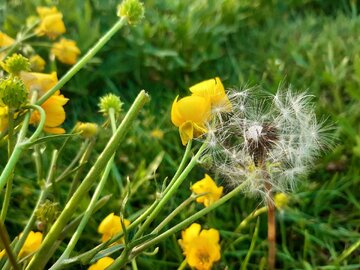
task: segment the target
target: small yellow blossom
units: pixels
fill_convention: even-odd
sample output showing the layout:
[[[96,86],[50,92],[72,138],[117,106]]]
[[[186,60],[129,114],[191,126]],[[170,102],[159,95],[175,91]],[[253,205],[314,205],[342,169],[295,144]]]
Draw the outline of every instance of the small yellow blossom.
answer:
[[[30,67],[31,71],[40,72],[44,70],[46,62],[45,61],[41,56],[37,55],[34,55],[29,58],[30,63]]]
[[[199,96],[206,97],[210,98],[212,107],[214,108],[218,108],[222,111],[223,111],[227,112],[231,110],[231,104],[225,92],[224,86],[223,85],[219,77],[215,77],[215,78],[203,81],[194,85],[189,88],[193,95]]]
[[[63,38],[58,42],[53,44],[51,51],[56,57],[59,61],[65,64],[74,65],[77,61],[77,59],[80,54],[80,50],[77,46],[75,41]]]
[[[82,137],[86,138],[90,138],[94,136],[98,133],[98,125],[94,123],[86,123],[78,122],[75,127],[75,132],[80,132]]]
[[[219,243],[220,237],[219,232],[214,229],[205,230],[201,230],[201,226],[197,223],[193,223],[190,227],[183,231],[182,232],[182,239],[178,240],[180,245],[186,258],[187,263],[192,267],[198,270],[210,270],[215,262],[219,261],[221,257],[221,253],[220,252],[221,248]]]
[[[274,198],[274,202],[276,207],[281,210],[282,209],[286,206],[287,206],[289,200],[288,196],[284,193],[279,193],[275,194]]]
[[[40,97],[57,84],[58,80],[56,72],[53,72],[49,74],[44,73],[30,72],[22,72],[21,71],[20,76],[29,92],[34,91],[32,90],[37,90],[38,92],[39,97]]]
[[[22,257],[24,257],[34,252],[40,247],[42,240],[43,236],[41,232],[36,232],[30,231],[29,235],[27,237],[23,246],[20,251],[19,255],[20,259]]]
[[[158,129],[153,129],[150,134],[151,136],[152,137],[156,139],[163,139],[164,135],[164,132],[162,130]]]
[[[221,196],[222,195],[223,187],[218,187],[214,181],[209,175],[205,174],[205,177],[197,182],[191,186],[191,189],[193,193],[198,194],[207,193],[195,199],[198,203],[202,203],[207,207],[218,200]]]
[[[65,130],[59,127],[65,120],[66,116],[65,111],[63,107],[69,100],[62,95],[58,94],[55,94],[45,101],[41,106],[44,110],[46,114],[46,118],[44,128],[43,130],[48,133],[57,134],[61,134],[65,132]],[[38,124],[40,121],[40,115],[38,111],[34,111],[31,116],[30,120],[30,124]]]
[[[7,47],[13,45],[15,42],[15,40],[9,36],[4,33],[0,31],[0,48],[5,47]],[[5,52],[0,52],[0,61],[4,59],[5,58],[6,54]]]
[[[89,267],[88,270],[104,270],[111,265],[114,261],[115,260],[109,257],[103,257],[94,264]]]
[[[105,242],[110,239],[117,234],[123,231],[121,223],[120,217],[112,213],[103,219],[98,228],[98,232],[103,235],[102,236],[102,242]],[[124,224],[126,228],[130,225],[130,221],[126,219],[124,219]],[[119,241],[122,242],[122,240]]]
[[[176,127],[179,127],[179,131],[182,142],[183,145],[187,145],[188,141],[203,134],[207,132],[206,123],[209,119],[211,112],[210,99],[199,96],[193,96],[188,96],[178,100],[178,97],[174,100],[171,111],[171,119],[173,123]]]
[[[38,36],[47,35],[50,39],[54,39],[58,36],[66,32],[66,29],[64,23],[62,19],[63,17],[62,13],[58,11],[56,7],[50,7],[52,8],[44,7],[38,7],[37,10],[38,15],[39,13],[40,19],[40,24],[38,28],[36,29],[36,33]]]
[[[114,261],[115,260],[110,257],[103,257],[94,264],[89,267],[88,270],[104,270],[111,265]]]
[[[1,251],[0,254],[0,259],[2,259],[6,253],[6,250],[5,249]]]
[[[2,132],[7,128],[8,124],[8,108],[7,106],[1,107],[0,105],[0,132]]]

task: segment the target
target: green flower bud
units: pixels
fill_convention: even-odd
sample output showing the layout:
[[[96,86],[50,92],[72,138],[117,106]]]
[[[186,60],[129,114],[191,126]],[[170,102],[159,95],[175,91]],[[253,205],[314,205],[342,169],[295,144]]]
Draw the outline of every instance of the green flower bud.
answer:
[[[40,205],[35,214],[37,218],[37,220],[43,224],[47,224],[45,225],[51,224],[56,220],[60,213],[59,209],[59,205],[60,204],[47,200],[42,204]]]
[[[277,193],[276,195],[275,193],[274,200],[275,205],[279,210],[280,208],[280,210],[285,208],[288,204],[289,200],[288,196],[284,193]]]
[[[119,113],[121,112],[123,103],[121,101],[119,97],[113,94],[108,94],[100,98],[100,102],[98,105],[100,109],[100,113],[101,112],[105,115],[107,115],[110,108],[114,109],[115,113]]]
[[[99,128],[97,124],[93,123],[86,123],[78,122],[75,127],[73,131],[81,133],[81,136],[85,138],[90,138],[96,136],[99,130]]]
[[[28,97],[28,92],[22,80],[17,77],[9,76],[8,78],[0,80],[0,105],[4,106],[5,105],[10,107],[11,108],[18,108],[23,104],[25,103]]]
[[[129,24],[136,24],[140,23],[144,16],[144,8],[143,3],[142,3],[137,0],[124,0],[120,5],[119,3],[118,8],[117,15],[120,17],[126,17]]]
[[[17,75],[21,72],[19,71],[29,71],[30,69],[30,64],[29,60],[25,57],[19,54],[14,54],[10,56],[6,58],[6,59],[1,65],[4,70],[13,75]]]

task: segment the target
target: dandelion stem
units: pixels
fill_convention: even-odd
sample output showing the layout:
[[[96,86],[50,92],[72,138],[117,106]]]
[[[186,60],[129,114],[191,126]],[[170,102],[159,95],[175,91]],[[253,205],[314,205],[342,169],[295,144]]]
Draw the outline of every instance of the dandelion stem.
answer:
[[[65,206],[60,215],[49,231],[38,251],[34,255],[26,269],[29,270],[35,270],[43,269],[47,262],[48,261],[44,259],[53,244],[59,237],[63,229],[71,218],[83,197],[88,191],[101,173],[109,160],[125,137],[131,126],[131,125],[143,106],[149,99],[149,97],[143,89],[139,94],[125,116],[122,122],[91,169],[82,182],[74,194]]]
[[[268,213],[268,242],[269,246],[268,261],[268,268],[269,270],[273,270],[275,269],[276,257],[276,233],[275,212],[275,206],[272,200],[271,186],[270,188],[268,184],[266,186],[268,193],[269,198],[267,203]]]
[[[55,86],[45,93],[37,102],[38,105],[41,105],[43,103],[58,90],[63,86],[81,69],[90,61],[94,56],[111,38],[115,33],[125,25],[127,20],[126,17],[123,17],[117,21],[98,41],[92,48],[88,50],[86,54],[63,76],[58,82]]]

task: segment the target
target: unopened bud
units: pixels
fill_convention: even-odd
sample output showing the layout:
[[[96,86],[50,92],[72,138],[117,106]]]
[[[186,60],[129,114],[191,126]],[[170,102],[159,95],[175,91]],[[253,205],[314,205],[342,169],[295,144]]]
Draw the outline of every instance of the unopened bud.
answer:
[[[25,57],[19,54],[14,54],[6,58],[6,60],[2,63],[1,64],[2,68],[9,73],[17,76],[20,72],[21,71],[29,71],[30,69],[30,64],[29,60]]]
[[[117,15],[120,17],[126,17],[127,20],[129,24],[136,24],[140,23],[144,16],[144,8],[143,3],[137,0],[124,0],[118,7]]]
[[[90,138],[96,136],[98,132],[98,125],[94,123],[86,123],[78,122],[75,127],[75,132],[79,132],[84,138]]]
[[[289,201],[289,200],[288,196],[284,193],[278,193],[276,194],[275,194],[274,198],[274,202],[276,207],[281,210],[282,209],[287,206],[287,205]]]
[[[114,113],[119,113],[121,112],[123,103],[121,101],[119,97],[113,94],[108,94],[100,98],[99,107],[101,112],[106,116],[111,108],[116,112]]]
[[[0,80],[0,105],[5,105],[10,107],[11,108],[18,108],[27,101],[28,93],[24,84],[22,80],[17,77],[9,76],[8,78]]]

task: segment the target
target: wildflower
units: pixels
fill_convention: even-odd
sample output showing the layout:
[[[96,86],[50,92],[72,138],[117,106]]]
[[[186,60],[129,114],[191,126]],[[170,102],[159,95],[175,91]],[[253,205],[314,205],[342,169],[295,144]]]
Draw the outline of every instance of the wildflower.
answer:
[[[123,0],[121,4],[119,5],[118,6],[117,15],[120,17],[126,17],[127,20],[129,24],[136,24],[140,23],[144,16],[144,8],[143,3],[137,0]]]
[[[44,70],[46,62],[45,61],[41,56],[37,55],[34,55],[29,58],[30,63],[30,69],[31,71],[40,72]]]
[[[214,181],[209,175],[205,174],[205,177],[197,182],[191,186],[191,189],[193,193],[198,194],[205,193],[205,194],[201,196],[196,198],[197,203],[202,203],[207,207],[218,200],[221,196],[222,195],[223,187],[218,187]]]
[[[218,109],[220,111],[225,111],[227,112],[231,110],[231,104],[225,92],[224,86],[223,85],[219,77],[215,77],[215,78],[203,81],[192,86],[188,89],[193,93],[193,95],[199,96],[206,97],[210,98],[212,108],[214,109]]]
[[[98,133],[98,125],[94,123],[86,123],[78,122],[75,127],[75,132],[80,132],[81,134],[84,138],[90,138],[94,136]]]
[[[22,72],[21,71],[20,76],[29,92],[31,92],[34,90],[38,91],[38,93],[39,97],[40,97],[57,84],[58,80],[56,72],[53,72],[49,74],[44,73],[30,72]]]
[[[151,136],[152,137],[156,139],[162,139],[164,136],[164,132],[162,130],[158,129],[153,129],[150,134]]]
[[[215,170],[226,177],[232,184],[238,185],[247,180],[247,189],[253,193],[267,196],[270,191],[283,192],[295,186],[295,179],[300,175],[306,172],[308,167],[324,146],[329,144],[331,140],[327,134],[327,128],[322,123],[318,123],[310,101],[310,97],[304,93],[294,94],[291,90],[283,91],[279,90],[274,96],[260,96],[254,89],[240,92],[234,92],[229,95],[232,105],[232,114],[222,113],[211,133],[208,133],[208,153],[212,158]]]
[[[219,261],[221,257],[220,250],[221,249],[219,243],[220,238],[218,230],[213,229],[205,230],[201,230],[201,226],[197,223],[193,223],[190,227],[183,231],[182,232],[182,239],[178,240],[180,245],[186,258],[187,263],[192,267],[198,270],[208,270],[212,268],[214,262]]]
[[[103,235],[102,236],[102,242],[106,242],[107,241],[117,234],[123,231],[121,222],[120,217],[112,213],[103,219],[98,228],[98,232]],[[125,227],[127,227],[130,225],[130,221],[126,219],[123,220]],[[122,241],[123,240],[119,241],[122,242]]]
[[[2,132],[7,128],[8,124],[8,107],[6,106],[2,107],[1,105],[0,108],[0,132]]]
[[[61,63],[72,65],[76,63],[77,59],[80,54],[80,50],[79,49],[76,45],[75,41],[63,38],[58,42],[53,44],[51,51]]]
[[[24,257],[34,252],[40,247],[42,240],[43,236],[41,232],[36,232],[30,231],[30,232],[27,237],[23,246],[20,251],[19,255],[20,259],[22,257]]]
[[[0,105],[3,106],[7,106],[11,108],[18,108],[23,104],[25,103],[27,99],[28,93],[24,84],[20,78],[16,77],[10,76],[5,79],[0,79]]]
[[[103,257],[94,264],[89,267],[88,270],[104,270],[111,265],[114,261],[115,260],[110,257]]]
[[[26,71],[30,70],[30,64],[29,60],[25,57],[19,54],[17,54],[15,53],[8,57],[7,57],[5,61],[1,63],[2,68],[9,73],[17,76],[20,72],[21,71]]]
[[[288,196],[284,193],[277,193],[276,195],[275,193],[274,199],[274,203],[277,208],[281,210],[282,209],[288,204],[289,200]]]
[[[38,28],[37,27],[36,32],[38,36],[47,35],[50,39],[54,39],[58,36],[66,32],[66,29],[64,23],[62,19],[63,17],[62,13],[58,11],[56,7],[46,8],[48,7],[38,7],[37,10],[38,15],[39,13],[40,19],[40,24]]]
[[[110,93],[100,98],[100,101],[98,105],[100,109],[100,113],[101,111],[105,116],[108,115],[109,110],[112,109],[113,109],[116,114],[118,114],[121,112],[123,103],[121,101],[120,97]]]
[[[55,94],[45,101],[41,106],[44,110],[46,114],[46,118],[44,127],[43,131],[54,134],[61,134],[65,132],[65,130],[59,127],[65,120],[66,116],[65,111],[63,107],[69,100],[62,95],[58,94]],[[40,115],[38,111],[34,111],[31,116],[30,120],[30,124],[38,124],[40,121]]]
[[[171,119],[173,123],[176,127],[179,127],[179,131],[182,142],[183,145],[187,145],[188,141],[203,134],[207,132],[206,124],[210,117],[211,113],[210,99],[199,96],[188,96],[178,100],[178,97],[174,100],[171,111]]]
[[[6,251],[4,248],[0,253],[0,259],[2,259],[6,253]]]
[[[15,43],[15,40],[9,36],[4,33],[0,31],[0,48],[3,47],[11,46],[11,45]]]

